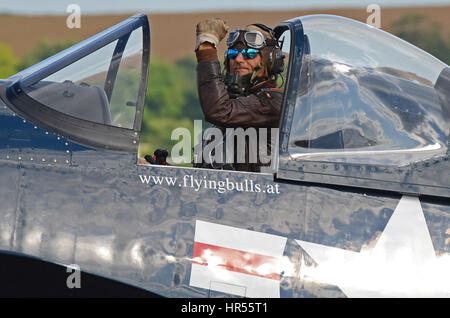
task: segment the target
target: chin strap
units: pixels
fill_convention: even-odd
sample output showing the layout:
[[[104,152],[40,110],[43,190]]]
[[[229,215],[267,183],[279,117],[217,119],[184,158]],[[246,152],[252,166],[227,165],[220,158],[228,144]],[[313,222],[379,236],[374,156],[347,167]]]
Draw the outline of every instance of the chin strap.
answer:
[[[260,89],[261,87],[265,87],[266,84],[272,80],[265,77],[258,77],[257,75],[260,71],[262,67],[260,63],[253,72],[242,76],[237,73],[232,74],[227,76],[226,80],[226,84],[229,93],[232,98],[236,98],[240,96],[245,96]]]
[[[237,72],[233,74],[228,76],[226,83],[228,90],[229,93],[232,98],[236,98],[236,97],[248,95],[250,88],[251,83],[251,79],[253,75],[252,73],[240,76]]]

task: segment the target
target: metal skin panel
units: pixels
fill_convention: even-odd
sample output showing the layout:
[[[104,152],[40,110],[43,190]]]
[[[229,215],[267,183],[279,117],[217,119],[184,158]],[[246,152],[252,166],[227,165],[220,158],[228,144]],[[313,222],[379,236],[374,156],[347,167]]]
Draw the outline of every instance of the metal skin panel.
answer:
[[[15,164],[2,162],[0,170],[0,190],[1,213],[0,218],[0,249],[5,250],[10,250],[13,245],[15,225],[16,223],[16,216],[18,209],[17,205],[19,200],[18,196],[19,194],[18,187],[20,187],[23,173]]]
[[[28,162],[36,164],[69,165],[71,158],[71,142],[59,135],[46,131],[15,114],[4,105],[0,103],[0,159],[7,161],[18,162]]]
[[[19,206],[12,225],[12,217],[2,217],[1,228],[12,227],[15,234],[5,241],[13,242],[7,250],[34,256],[50,262],[65,264],[78,264],[83,271],[131,284],[167,297],[207,297],[224,296],[218,292],[190,286],[196,220],[285,237],[287,241],[283,254],[283,269],[280,281],[280,297],[345,297],[339,286],[313,281],[301,275],[316,262],[295,241],[300,240],[357,252],[376,243],[398,204],[401,196],[383,193],[350,191],[334,188],[284,183],[265,175],[186,168],[130,165],[128,169],[79,166],[51,166],[25,164],[20,167],[2,167],[2,171],[14,171],[21,176],[17,202]],[[436,254],[441,256],[449,252],[445,234],[450,224],[450,204],[424,200],[422,206]],[[279,194],[231,191],[220,193],[213,189],[191,187],[191,176],[197,180],[223,180],[264,185],[278,185]],[[141,183],[141,175],[177,178],[173,186]],[[107,162],[109,157],[105,153],[94,158]],[[2,216],[9,215],[3,207]]]

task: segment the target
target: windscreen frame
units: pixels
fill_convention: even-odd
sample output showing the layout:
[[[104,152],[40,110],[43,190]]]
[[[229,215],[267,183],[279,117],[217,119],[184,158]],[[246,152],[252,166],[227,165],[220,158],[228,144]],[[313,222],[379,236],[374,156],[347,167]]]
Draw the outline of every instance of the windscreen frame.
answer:
[[[28,73],[27,69],[10,78],[12,81],[5,91],[8,106],[23,118],[48,131],[71,140],[85,146],[119,152],[138,153],[139,142],[148,77],[148,73],[150,54],[150,28],[147,16],[142,13],[129,18],[99,34],[104,34],[91,42],[90,39],[98,36],[98,34],[78,44],[78,48],[72,52],[68,49],[57,54],[62,57],[46,65],[45,60],[41,62],[45,67],[40,68],[35,65],[28,69],[36,68],[35,72]],[[133,128],[131,129],[106,125],[81,119],[59,112],[33,99],[24,92],[24,88],[37,82],[124,36],[130,33],[142,27],[142,50],[141,73]],[[67,56],[63,52],[71,52]],[[79,45],[87,42],[85,46]]]

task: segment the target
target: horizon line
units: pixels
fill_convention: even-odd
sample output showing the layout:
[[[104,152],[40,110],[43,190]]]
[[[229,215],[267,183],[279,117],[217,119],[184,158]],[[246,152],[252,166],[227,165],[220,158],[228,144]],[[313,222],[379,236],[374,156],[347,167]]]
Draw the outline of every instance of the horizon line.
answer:
[[[189,9],[169,10],[159,9],[153,10],[143,9],[117,10],[114,9],[110,10],[90,10],[86,12],[81,11],[83,15],[93,16],[104,15],[120,15],[141,13],[150,14],[195,14],[212,12],[210,13],[224,12],[228,13],[235,12],[265,12],[269,11],[276,12],[281,12],[293,10],[299,11],[324,10],[356,9],[363,9],[368,6],[362,5],[354,5],[350,4],[346,5],[340,5],[331,7],[321,6],[300,7],[298,6],[284,6],[278,9],[269,7],[262,7],[255,10],[248,7],[232,9],[228,7],[224,8],[218,7],[213,9],[209,8],[205,9]],[[6,10],[4,11],[0,11],[0,16],[66,16],[69,12],[40,12],[36,13],[28,12],[18,12]],[[419,3],[415,4],[401,5],[403,4],[384,5],[379,7],[383,8],[395,9],[398,8],[409,8],[413,7],[417,8],[438,7],[449,7],[450,4],[434,3],[429,4]]]

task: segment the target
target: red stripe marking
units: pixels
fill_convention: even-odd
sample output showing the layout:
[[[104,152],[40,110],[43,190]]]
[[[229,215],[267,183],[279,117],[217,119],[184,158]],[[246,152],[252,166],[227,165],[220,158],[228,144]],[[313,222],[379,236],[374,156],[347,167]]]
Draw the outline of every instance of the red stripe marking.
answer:
[[[232,271],[276,280],[280,280],[280,274],[275,272],[278,268],[278,259],[274,257],[228,248],[196,242],[194,244],[193,259],[194,257],[193,263],[201,265],[207,266],[211,263],[216,266],[220,266]]]
[[[282,92],[284,92],[284,90],[279,88],[269,88],[269,90],[276,90]]]

